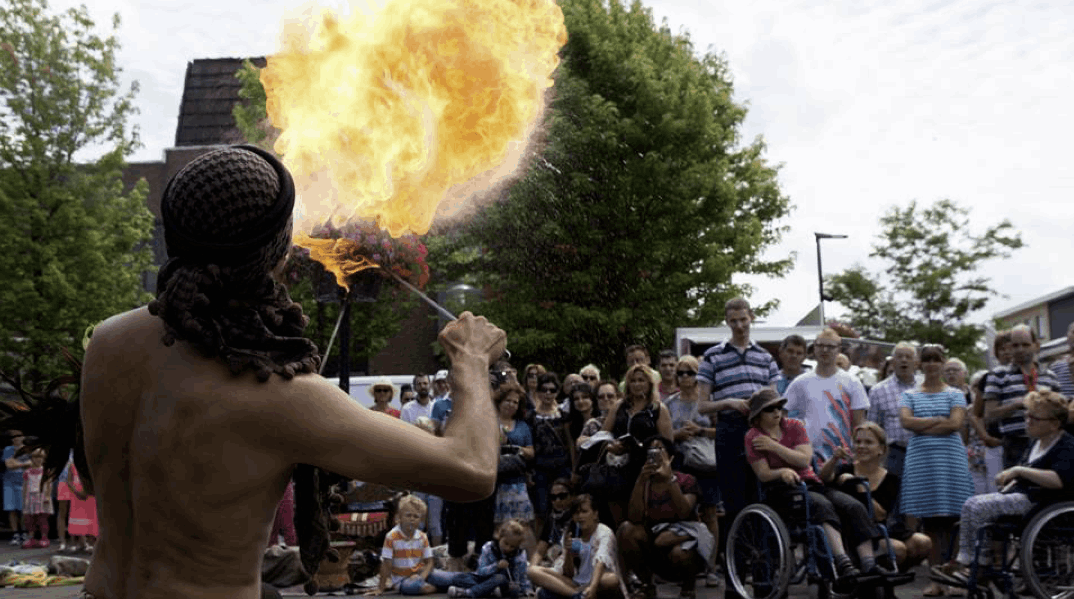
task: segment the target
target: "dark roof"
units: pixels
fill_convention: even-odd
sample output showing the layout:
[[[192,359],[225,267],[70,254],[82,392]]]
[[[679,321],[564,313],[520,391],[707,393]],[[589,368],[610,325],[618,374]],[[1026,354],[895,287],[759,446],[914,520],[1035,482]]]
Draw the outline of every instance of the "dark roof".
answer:
[[[243,137],[235,126],[232,111],[233,106],[240,101],[238,94],[241,85],[235,74],[242,66],[244,58],[223,58],[219,59],[199,59],[188,63],[178,121],[175,143],[177,147],[241,142]],[[262,57],[249,59],[259,68],[263,68],[267,61]]]

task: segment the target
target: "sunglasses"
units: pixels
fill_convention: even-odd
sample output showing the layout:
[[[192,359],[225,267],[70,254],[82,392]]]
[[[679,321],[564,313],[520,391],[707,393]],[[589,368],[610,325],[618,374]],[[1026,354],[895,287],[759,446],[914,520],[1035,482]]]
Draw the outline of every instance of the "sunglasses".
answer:
[[[372,390],[376,393],[387,392],[391,392],[392,390],[388,388],[376,388]]]
[[[780,410],[782,406],[778,404],[767,406],[761,410],[761,413],[772,413]]]
[[[569,493],[563,492],[564,493],[560,493],[550,494],[549,497],[553,500],[560,500],[568,498],[570,496]]]
[[[588,380],[592,381],[597,380],[597,377],[593,375],[582,375],[583,380]]]
[[[677,376],[683,377],[696,376],[697,372],[696,371],[684,370],[679,370],[681,371],[676,371]]]
[[[543,393],[556,393],[558,389],[555,387],[542,387],[538,390]]]

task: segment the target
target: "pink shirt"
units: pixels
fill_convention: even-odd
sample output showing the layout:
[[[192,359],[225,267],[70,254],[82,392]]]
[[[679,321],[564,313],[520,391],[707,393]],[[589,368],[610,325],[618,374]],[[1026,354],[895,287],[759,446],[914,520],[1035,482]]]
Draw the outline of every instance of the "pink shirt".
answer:
[[[780,422],[781,438],[777,441],[780,445],[792,449],[802,445],[810,445],[810,441],[802,421],[785,417]],[[760,435],[770,436],[759,428],[751,427],[745,438],[745,444],[748,462],[751,464],[764,458],[772,471],[783,468],[793,468],[777,455],[771,452],[759,452],[753,448],[752,441]],[[821,484],[821,481],[812,468],[809,467],[801,470],[795,469],[800,478],[805,481]]]

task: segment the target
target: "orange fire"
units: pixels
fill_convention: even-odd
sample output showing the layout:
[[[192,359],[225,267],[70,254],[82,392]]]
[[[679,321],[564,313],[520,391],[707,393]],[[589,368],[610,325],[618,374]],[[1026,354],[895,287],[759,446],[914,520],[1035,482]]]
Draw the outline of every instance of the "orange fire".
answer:
[[[348,252],[323,252],[327,244],[313,241],[309,233],[326,222],[337,226],[356,218],[374,222],[394,236],[427,233],[437,213],[450,211],[474,191],[502,179],[516,170],[524,150],[541,117],[546,93],[566,35],[562,12],[553,0],[388,0],[383,7],[338,15],[326,10],[286,22],[280,53],[270,57],[261,73],[270,120],[280,132],[274,148],[294,175],[299,198],[295,210],[296,242],[331,261]]]
[[[313,238],[306,235],[297,235],[294,240],[295,244],[310,250],[310,258],[325,265],[326,269],[334,275],[338,286],[350,289],[346,278],[360,271],[372,268],[378,268],[379,265],[363,254],[361,246],[354,241],[346,238],[336,239]]]

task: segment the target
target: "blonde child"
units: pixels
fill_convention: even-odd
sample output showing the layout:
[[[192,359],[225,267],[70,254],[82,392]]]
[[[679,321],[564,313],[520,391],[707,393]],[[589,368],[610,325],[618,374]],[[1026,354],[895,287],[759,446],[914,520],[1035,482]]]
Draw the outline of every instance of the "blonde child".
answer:
[[[382,549],[380,579],[377,588],[365,593],[372,596],[379,595],[395,587],[404,595],[423,595],[446,591],[455,574],[433,568],[432,550],[427,536],[419,527],[426,517],[426,504],[415,495],[406,495],[399,500],[396,518],[396,525],[387,535]]]
[[[31,466],[23,471],[23,514],[28,537],[22,545],[24,549],[49,547],[49,516],[53,513],[52,496],[52,481],[43,481],[44,475],[43,467],[46,456],[44,449],[36,449],[31,454]],[[40,535],[40,539],[34,539],[35,533]]]
[[[492,541],[485,543],[481,550],[477,569],[472,573],[456,573],[447,592],[450,598],[470,598],[491,597],[496,589],[500,590],[500,597],[504,599],[515,599],[529,591],[530,585],[527,573],[528,560],[526,550],[521,548],[528,535],[528,528],[516,519],[508,519],[498,528]]]

